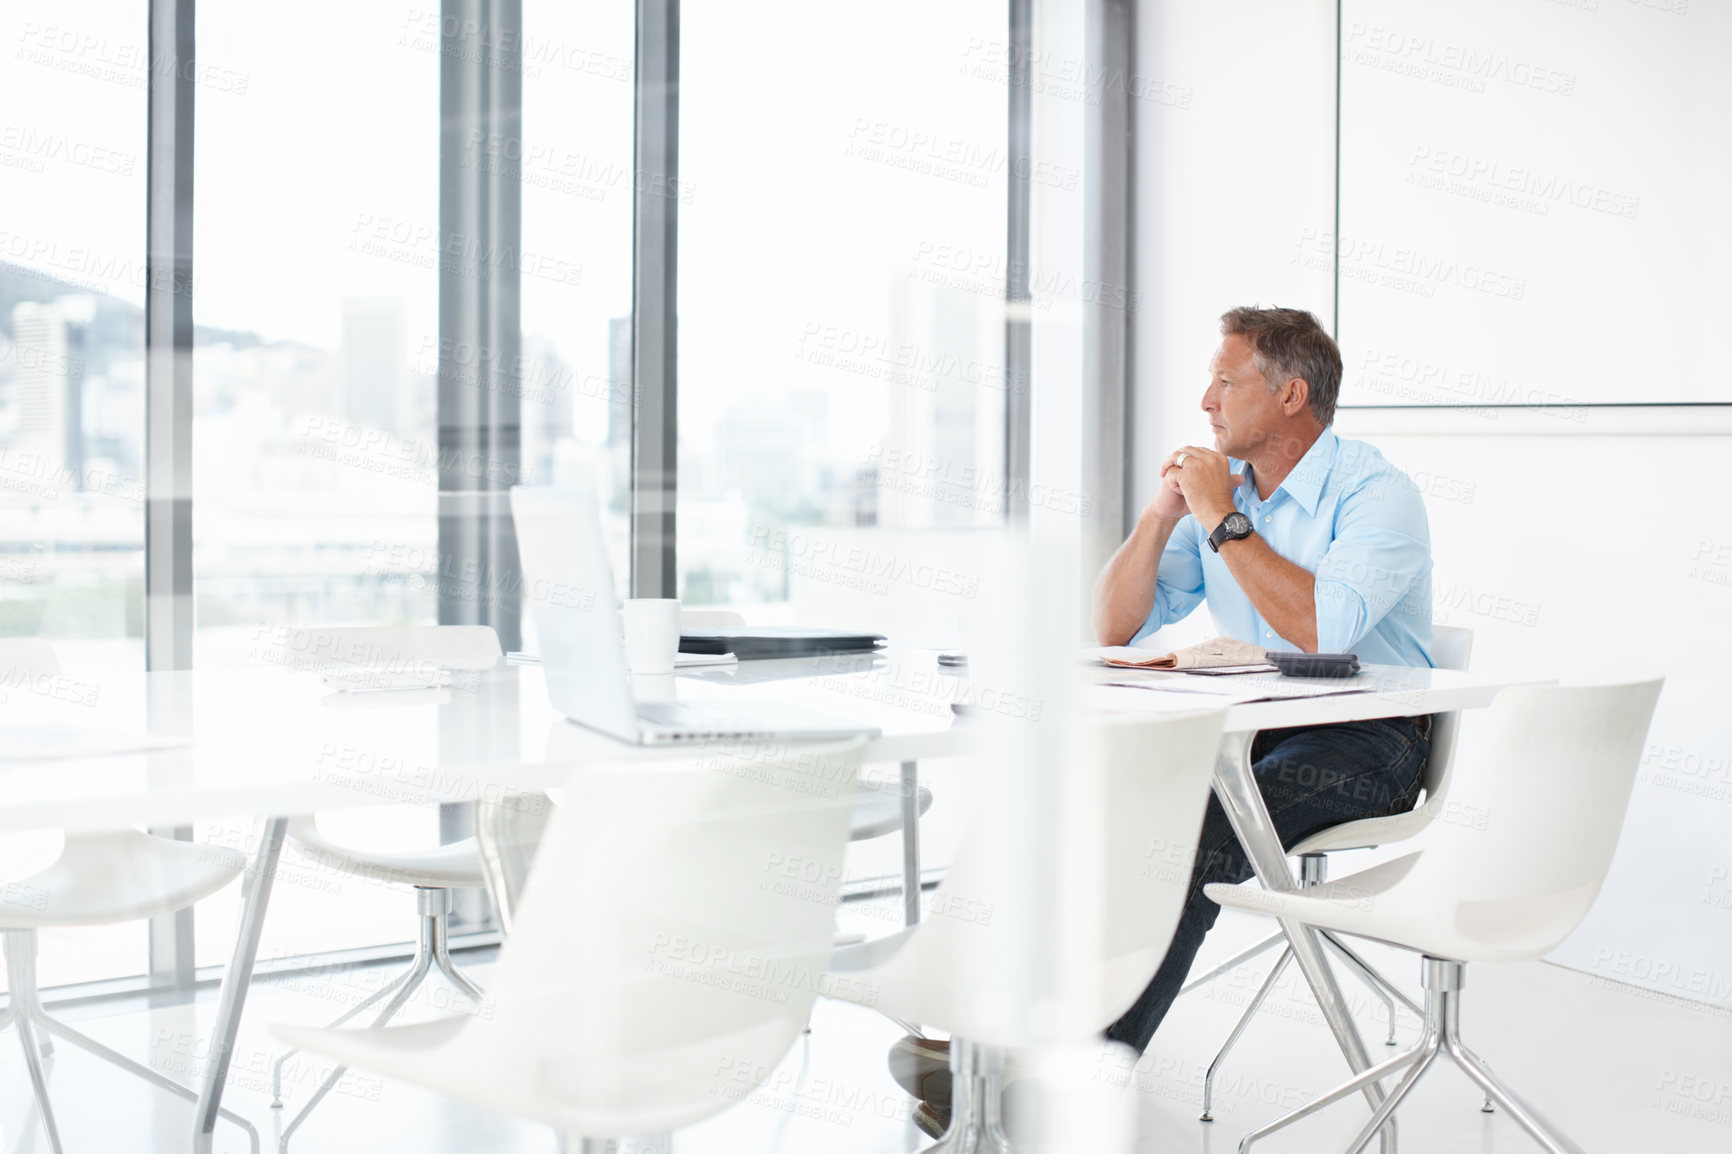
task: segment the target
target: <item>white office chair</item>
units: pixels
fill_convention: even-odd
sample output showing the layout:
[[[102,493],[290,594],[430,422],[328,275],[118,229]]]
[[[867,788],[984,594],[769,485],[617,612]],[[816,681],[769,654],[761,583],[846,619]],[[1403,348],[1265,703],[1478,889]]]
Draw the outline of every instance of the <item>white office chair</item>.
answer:
[[[435,970],[478,1006],[484,992],[458,969],[447,951],[452,889],[483,888],[486,880],[475,837],[423,850],[383,852],[339,844],[322,833],[312,813],[291,818],[286,834],[304,856],[332,872],[384,877],[415,888],[418,918],[417,953],[403,973],[330,1023],[339,1026],[389,998],[373,1020],[374,1027],[390,1021]],[[378,678],[383,684],[412,683],[451,670],[475,673],[492,667],[503,656],[496,633],[487,626],[328,627],[296,631],[292,665],[335,672],[362,685]],[[290,1137],[343,1076],[342,1068],[333,1069],[279,1135],[279,1150],[286,1150]],[[272,1065],[272,1109],[283,1108],[282,1071],[293,1050],[280,1055]]]
[[[1164,956],[1182,908],[1188,880],[1184,870],[1152,867],[1149,851],[1154,846],[1195,845],[1218,752],[1224,714],[1213,711],[1190,715],[1094,719],[1078,728],[1077,754],[1067,773],[1099,772],[1102,782],[1103,907],[1109,911],[1094,957],[1099,979],[1087,994],[1063,990],[1042,1007],[1043,1028],[1034,1030],[1027,1006],[996,968],[970,965],[970,959],[1013,957],[1016,918],[1006,913],[1025,896],[1009,889],[997,864],[1009,851],[993,795],[984,798],[934,899],[934,916],[895,935],[840,949],[831,956],[831,973],[844,978],[833,996],[855,1001],[868,994],[876,1007],[894,1016],[946,1030],[951,1034],[952,1116],[949,1131],[928,1153],[965,1154],[1008,1149],[999,1114],[1003,1065],[1007,1048],[1092,1038],[1126,1011],[1146,986]],[[1000,788],[989,774],[984,789]]]
[[[546,795],[506,794],[481,799],[477,806],[477,842],[487,886],[503,931],[510,935],[514,913],[553,803]],[[850,818],[849,842],[869,840],[902,831],[901,786],[896,780],[860,779]],[[744,616],[733,610],[681,608],[680,629],[744,626]],[[934,801],[930,788],[917,785],[917,812],[924,817]],[[904,886],[919,887],[919,878],[904,877]]]
[[[659,1134],[696,1122],[747,1096],[773,1069],[799,1034],[824,972],[852,790],[864,742],[791,747],[785,760],[740,760],[719,755],[681,762],[587,768],[574,772],[548,825],[518,911],[514,933],[501,950],[490,1013],[372,1031],[274,1027],[290,1044],[498,1111],[548,1123],[587,1154],[612,1148],[605,1141],[626,1134]]]
[[[1314,834],[1287,851],[1300,860],[1300,885],[1309,887],[1327,881],[1327,853],[1376,847],[1410,839],[1423,831],[1443,812],[1449,790],[1459,715],[1451,711],[1434,716],[1430,754],[1424,773],[1422,803],[1406,813],[1346,822]],[[1184,985],[1181,995],[1209,982],[1281,943],[1283,950],[1208,1067],[1204,1080],[1201,1121],[1212,1122],[1213,1085],[1221,1066],[1263,1004],[1294,955],[1280,930]],[[1387,1023],[1385,1045],[1396,1045],[1395,1004],[1399,1002],[1423,1022],[1425,1012],[1330,931],[1320,934],[1326,948],[1333,950],[1385,1005]],[[1433,626],[1433,658],[1437,669],[1467,670],[1471,655],[1473,631],[1461,627]]]
[[[233,850],[178,841],[127,830],[66,834],[58,857],[46,868],[6,885],[9,900],[0,903],[0,928],[8,977],[8,997],[0,1025],[16,1025],[50,1149],[56,1154],[63,1148],[49,1097],[42,1059],[51,1056],[53,1035],[188,1101],[197,1101],[198,1093],[96,1041],[48,1015],[40,999],[36,976],[37,930],[44,927],[116,924],[177,912],[218,891],[242,874],[245,856]],[[0,639],[0,670],[32,676],[59,676],[61,667],[51,644],[39,638]],[[225,1109],[220,1115],[246,1130],[253,1154],[259,1151],[258,1133],[249,1122]]]
[[[1246,1135],[1238,1148],[1244,1154],[1255,1141],[1398,1071],[1407,1071],[1348,1149],[1359,1154],[1439,1055],[1446,1055],[1551,1154],[1581,1154],[1580,1149],[1493,1075],[1461,1039],[1459,1015],[1467,962],[1520,962],[1538,959],[1562,943],[1587,915],[1610,868],[1661,680],[1607,686],[1509,688],[1498,695],[1473,753],[1456,777],[1453,791],[1473,820],[1440,822],[1425,849],[1320,885],[1288,893],[1271,893],[1254,884],[1206,886],[1208,896],[1221,904],[1383,942],[1423,954],[1425,1032],[1415,1047],[1356,1076],[1334,1090]]]
[[[902,832],[901,787],[899,782],[881,779],[862,779],[851,822],[850,841],[862,841]],[[737,612],[728,610],[682,610],[680,614],[681,628],[725,628],[745,625],[745,618]],[[923,817],[931,807],[933,798],[930,788],[916,785],[918,814]],[[904,885],[919,888],[919,879],[904,876]]]

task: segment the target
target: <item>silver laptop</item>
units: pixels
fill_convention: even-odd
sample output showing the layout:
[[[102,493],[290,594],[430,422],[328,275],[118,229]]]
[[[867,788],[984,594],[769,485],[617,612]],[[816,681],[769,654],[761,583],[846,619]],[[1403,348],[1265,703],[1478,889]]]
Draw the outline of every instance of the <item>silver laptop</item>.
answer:
[[[692,743],[715,739],[838,739],[859,735],[878,736],[878,728],[769,699],[736,699],[696,702],[635,702],[595,492],[583,488],[512,488],[510,495],[524,584],[539,639],[541,663],[551,704],[571,720],[629,742],[643,744]]]

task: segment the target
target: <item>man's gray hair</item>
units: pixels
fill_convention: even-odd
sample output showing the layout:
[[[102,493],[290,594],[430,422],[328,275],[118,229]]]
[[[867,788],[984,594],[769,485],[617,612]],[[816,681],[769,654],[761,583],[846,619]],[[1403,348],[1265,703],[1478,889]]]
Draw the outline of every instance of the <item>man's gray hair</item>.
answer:
[[[1295,309],[1240,306],[1221,316],[1221,334],[1244,336],[1252,347],[1253,364],[1264,376],[1272,393],[1293,377],[1303,378],[1308,384],[1309,407],[1318,421],[1327,428],[1333,421],[1342,373],[1342,360],[1336,343],[1311,312]]]

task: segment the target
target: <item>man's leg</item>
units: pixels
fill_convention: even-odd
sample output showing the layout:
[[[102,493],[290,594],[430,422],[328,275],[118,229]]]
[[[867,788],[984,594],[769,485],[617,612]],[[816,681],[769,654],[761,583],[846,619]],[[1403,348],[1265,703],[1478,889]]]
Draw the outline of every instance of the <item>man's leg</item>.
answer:
[[[1260,733],[1253,747],[1254,774],[1284,846],[1291,847],[1323,829],[1351,820],[1411,810],[1418,793],[1430,743],[1430,717],[1390,719]],[[1144,1051],[1185,981],[1206,934],[1221,910],[1203,894],[1203,886],[1216,881],[1234,885],[1251,877],[1253,872],[1218,800],[1211,796],[1203,821],[1185,904],[1166,956],[1149,985],[1129,1010],[1105,1032],[1108,1037]]]

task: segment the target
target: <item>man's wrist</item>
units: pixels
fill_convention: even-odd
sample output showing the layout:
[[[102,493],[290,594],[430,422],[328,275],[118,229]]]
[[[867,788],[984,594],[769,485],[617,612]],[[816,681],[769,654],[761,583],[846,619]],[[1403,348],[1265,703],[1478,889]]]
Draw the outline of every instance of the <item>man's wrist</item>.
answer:
[[[1238,510],[1230,504],[1220,509],[1210,509],[1199,512],[1197,518],[1205,535],[1212,534],[1229,515]]]
[[[1139,521],[1143,528],[1153,531],[1162,531],[1170,533],[1187,514],[1182,513],[1175,517],[1164,516],[1157,512],[1152,503],[1144,509]]]

